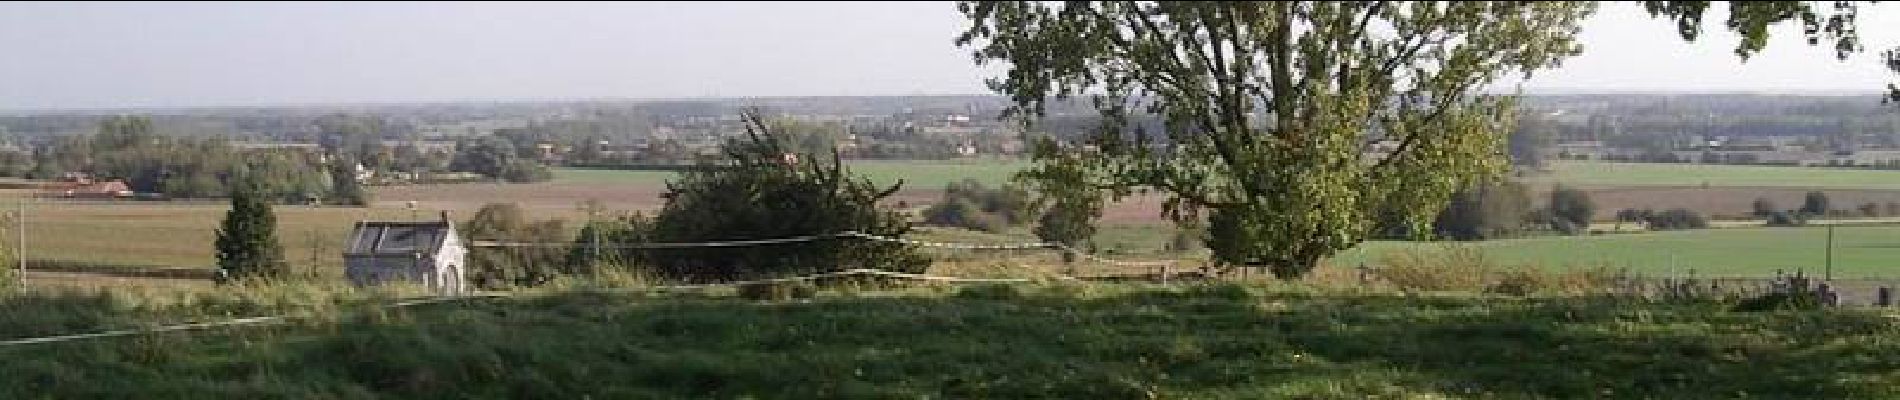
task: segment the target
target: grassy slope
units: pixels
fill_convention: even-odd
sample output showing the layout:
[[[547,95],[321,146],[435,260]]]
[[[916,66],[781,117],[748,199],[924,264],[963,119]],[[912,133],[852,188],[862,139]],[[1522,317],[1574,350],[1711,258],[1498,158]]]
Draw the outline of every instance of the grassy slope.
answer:
[[[1866,170],[1805,167],[1712,165],[1557,161],[1552,163],[1553,174],[1532,178],[1533,181],[1598,186],[1696,186],[1706,184],[1711,186],[1804,187],[1850,189],[1900,189],[1900,171]]]
[[[734,299],[567,293],[324,319],[296,324],[0,349],[0,397],[326,398],[918,398],[1366,398],[1371,397],[1614,398],[1889,398],[1900,395],[1900,327],[1893,316],[1867,311],[1753,314],[1727,313],[1706,305],[1664,305],[1598,298],[1514,299],[1246,290],[1230,286],[1178,289],[1084,286],[1018,291],[990,287],[945,297],[915,290],[902,294],[829,295],[808,303],[762,304]],[[60,300],[32,307],[0,307],[0,328],[12,333],[21,313],[46,312]]]
[[[1699,275],[1742,276],[1772,276],[1776,268],[1792,272],[1799,267],[1811,274],[1819,274],[1825,265],[1826,229],[1821,227],[1798,228],[1739,228],[1573,237],[1548,237],[1486,241],[1467,244],[1485,250],[1487,255],[1508,262],[1525,262],[1557,267],[1605,265],[1630,268],[1648,274],[1667,274],[1672,264],[1679,272],[1694,268]],[[1840,227],[1836,229],[1833,266],[1835,277],[1893,277],[1900,269],[1900,225]],[[1356,265],[1363,260],[1376,260],[1382,252],[1407,249],[1449,245],[1444,243],[1399,242],[1371,242],[1343,253],[1333,260],[1341,265]]]

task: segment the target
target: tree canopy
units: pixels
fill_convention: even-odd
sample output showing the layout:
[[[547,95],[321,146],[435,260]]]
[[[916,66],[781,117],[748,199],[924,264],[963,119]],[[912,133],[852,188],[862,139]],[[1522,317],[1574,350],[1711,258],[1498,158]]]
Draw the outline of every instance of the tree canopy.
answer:
[[[1181,224],[1197,221],[1202,209],[1231,210],[1216,221],[1250,240],[1209,242],[1242,248],[1214,249],[1233,263],[1269,265],[1282,278],[1300,277],[1323,257],[1366,239],[1372,215],[1384,208],[1407,210],[1405,222],[1421,228],[1453,192],[1478,178],[1495,175],[1503,164],[1502,138],[1514,112],[1510,98],[1478,92],[1504,75],[1548,68],[1581,50],[1574,38],[1580,21],[1596,8],[1587,2],[1043,2],[962,2],[959,8],[973,23],[957,42],[974,48],[977,62],[1008,62],[1007,74],[990,85],[1014,100],[1013,115],[1039,116],[1049,102],[1086,95],[1105,121],[1098,133],[1071,145],[1081,153],[1093,185],[1119,196],[1147,187],[1168,194],[1167,214]],[[1166,132],[1125,129],[1133,116],[1159,116]]]

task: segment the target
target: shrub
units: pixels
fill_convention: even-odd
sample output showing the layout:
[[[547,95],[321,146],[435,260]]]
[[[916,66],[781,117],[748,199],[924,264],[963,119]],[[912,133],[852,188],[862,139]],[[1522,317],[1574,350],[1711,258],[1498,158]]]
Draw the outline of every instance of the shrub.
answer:
[[[1753,215],[1762,218],[1768,218],[1774,213],[1778,211],[1776,205],[1771,201],[1764,197],[1759,197],[1752,202]]]
[[[1453,195],[1446,207],[1438,216],[1433,224],[1434,230],[1439,236],[1460,240],[1480,240],[1510,236],[1521,230],[1527,219],[1551,219],[1547,217],[1531,217],[1531,201],[1524,185],[1507,181],[1481,185]]]
[[[1708,224],[1706,219],[1700,214],[1684,208],[1675,208],[1651,215],[1646,223],[1650,230],[1674,230],[1707,228]]]
[[[1803,214],[1786,212],[1787,211],[1774,211],[1768,215],[1766,222],[1767,226],[1783,227],[1800,226],[1805,225],[1807,221]]]
[[[544,182],[552,179],[552,172],[548,167],[536,161],[525,159],[516,159],[508,162],[500,173],[499,178],[512,183],[523,183]]]
[[[254,178],[246,176],[232,193],[231,202],[232,208],[228,210],[217,232],[215,247],[219,283],[228,283],[232,280],[253,279],[275,279],[288,277],[290,271],[277,235],[276,217],[269,203],[260,192],[260,183]]]
[[[747,137],[728,141],[722,148],[726,156],[718,164],[703,162],[666,185],[665,204],[653,222],[652,239],[657,242],[709,242],[825,235],[850,231],[894,237],[910,232],[910,225],[900,212],[878,208],[878,203],[894,194],[900,186],[879,187],[867,179],[848,173],[835,150],[829,159],[791,152],[777,132],[754,113],[745,114]],[[921,273],[929,262],[912,247],[903,244],[857,240],[820,240],[749,247],[648,249],[648,261],[660,277],[693,281],[718,281],[794,275],[859,268]]]
[[[1000,232],[1010,227],[1026,224],[1033,219],[1033,212],[1027,191],[1012,185],[994,189],[987,188],[975,179],[967,179],[961,182],[948,184],[941,201],[923,211],[925,223],[933,225],[958,227],[991,232]]]
[[[1743,312],[1758,312],[1792,310],[1817,310],[1823,307],[1816,293],[1811,290],[1792,290],[1794,291],[1770,293],[1744,299],[1738,302],[1732,307],[1730,311]]]
[[[1816,191],[1810,191],[1805,195],[1803,205],[1799,211],[1812,216],[1819,216],[1826,215],[1831,208],[1829,199],[1824,192]]]
[[[1557,227],[1561,222],[1580,229],[1558,229],[1567,234],[1573,234],[1589,226],[1595,211],[1595,205],[1587,192],[1577,189],[1559,185],[1550,193],[1549,206],[1550,214],[1554,219],[1552,225]]]
[[[471,248],[467,255],[468,280],[480,288],[497,289],[519,286],[526,287],[543,285],[570,269],[566,268],[566,249],[538,247],[524,248]],[[480,208],[472,218],[459,226],[463,237],[469,240],[539,243],[563,243],[573,240],[560,220],[532,221],[519,206],[511,203],[490,203]]]

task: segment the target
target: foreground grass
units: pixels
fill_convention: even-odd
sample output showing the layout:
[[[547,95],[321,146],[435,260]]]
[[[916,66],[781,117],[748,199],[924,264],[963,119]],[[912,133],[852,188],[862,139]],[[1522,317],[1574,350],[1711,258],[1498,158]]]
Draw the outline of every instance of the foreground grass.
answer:
[[[1891,398],[1900,394],[1900,322],[1872,311],[1732,314],[1710,304],[1660,304],[1601,297],[1516,299],[1462,296],[1425,296],[1212,286],[1177,288],[1106,286],[987,287],[868,293],[830,293],[808,302],[760,303],[723,297],[556,292],[395,311],[363,311],[287,326],[158,335],[0,349],[0,397],[487,398],[1027,398],[1366,398],[1371,397],[1614,398]],[[20,307],[14,298],[0,322],[55,305]]]

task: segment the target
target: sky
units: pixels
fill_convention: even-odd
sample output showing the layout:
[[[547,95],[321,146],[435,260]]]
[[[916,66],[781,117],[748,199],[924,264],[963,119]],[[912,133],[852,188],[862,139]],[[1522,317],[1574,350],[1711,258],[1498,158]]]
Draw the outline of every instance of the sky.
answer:
[[[239,106],[362,103],[795,96],[986,94],[982,79],[1002,73],[1000,66],[980,67],[952,39],[966,24],[951,2],[726,3],[685,2],[591,3],[394,3],[114,3],[0,2],[0,109],[40,109]],[[1875,5],[1862,8],[1860,27],[1869,51],[1846,61],[1836,61],[1827,49],[1806,46],[1793,26],[1781,28],[1766,51],[1744,64],[1731,53],[1735,38],[1718,27],[1721,15],[1711,15],[1707,39],[1690,45],[1675,37],[1671,24],[1649,19],[1634,5],[1609,4],[1583,26],[1584,54],[1520,83],[1526,91],[1873,91],[1900,78],[1879,66],[1876,51],[1900,45],[1900,5]]]

